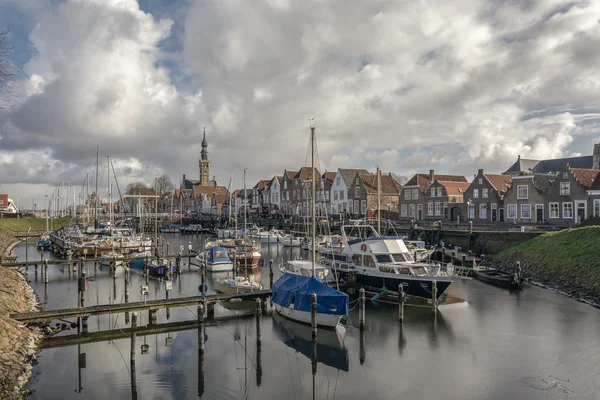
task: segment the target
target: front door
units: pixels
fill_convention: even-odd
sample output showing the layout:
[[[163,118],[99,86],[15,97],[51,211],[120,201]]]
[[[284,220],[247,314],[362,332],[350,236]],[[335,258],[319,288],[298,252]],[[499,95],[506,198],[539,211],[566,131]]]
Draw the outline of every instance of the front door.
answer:
[[[575,223],[580,223],[585,220],[587,215],[586,210],[586,202],[584,201],[576,201],[575,204],[576,206]]]
[[[423,219],[423,211],[421,207],[419,207],[418,210],[418,218],[417,218],[419,221]]]
[[[500,210],[499,208],[499,213],[500,217],[499,220],[500,222],[504,222],[504,209],[502,208]]]
[[[539,223],[543,222],[544,218],[543,217],[544,212],[543,208],[543,204],[537,204],[536,207],[536,222]]]

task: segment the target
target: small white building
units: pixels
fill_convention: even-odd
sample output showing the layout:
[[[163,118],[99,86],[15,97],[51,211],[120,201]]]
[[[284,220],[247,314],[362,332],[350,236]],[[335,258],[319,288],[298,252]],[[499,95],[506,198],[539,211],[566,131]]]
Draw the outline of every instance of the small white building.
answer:
[[[331,213],[334,214],[338,214],[349,210],[348,199],[348,189],[351,185],[353,179],[357,173],[362,174],[368,174],[369,172],[364,169],[342,169],[338,169],[332,184],[330,191]]]
[[[271,179],[268,184],[269,198],[268,202],[277,209],[281,209],[280,197],[281,195],[281,186],[282,176],[276,176]]]
[[[13,200],[9,198],[7,194],[0,194],[0,213],[9,214],[17,214],[18,210]]]

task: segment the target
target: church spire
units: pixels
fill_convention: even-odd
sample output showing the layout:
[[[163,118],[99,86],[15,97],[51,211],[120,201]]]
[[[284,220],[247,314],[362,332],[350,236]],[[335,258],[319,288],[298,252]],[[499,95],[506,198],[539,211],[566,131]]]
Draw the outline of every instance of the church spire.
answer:
[[[201,158],[203,160],[208,160],[208,156],[207,145],[206,136],[205,127],[203,127],[203,139],[201,145],[202,145]]]
[[[205,126],[203,129],[203,139],[201,145],[202,145],[201,156],[199,161],[200,179],[200,186],[208,186],[210,181],[209,177],[210,175],[210,161],[208,157],[206,135]]]

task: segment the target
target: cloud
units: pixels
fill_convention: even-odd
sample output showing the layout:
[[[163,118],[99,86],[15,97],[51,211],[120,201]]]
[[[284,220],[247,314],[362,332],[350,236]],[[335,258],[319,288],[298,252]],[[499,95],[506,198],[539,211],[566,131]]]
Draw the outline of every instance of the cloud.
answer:
[[[248,167],[248,182],[304,166],[309,135],[307,118],[315,118],[321,169],[376,166],[402,175],[435,167],[469,175],[478,168],[500,173],[518,157],[541,158],[591,152],[590,141],[600,136],[598,119],[599,55],[589,50],[600,45],[599,3],[555,0],[540,2],[466,0],[400,3],[390,0],[349,3],[345,1],[267,1],[185,2],[178,10],[160,10],[160,19],[152,15],[151,7],[142,11],[134,0],[72,0],[55,4],[51,12],[42,12],[29,37],[35,51],[24,69],[29,78],[14,108],[10,111],[0,144],[3,154],[21,154],[43,150],[47,154],[50,182],[63,178],[60,166],[72,164],[74,173],[93,164],[96,143],[101,145],[103,153],[148,168],[144,178],[165,170],[177,182],[181,173],[196,174],[201,126],[206,123],[212,172],[224,184],[230,172]],[[12,162],[16,174],[29,168],[16,157]]]

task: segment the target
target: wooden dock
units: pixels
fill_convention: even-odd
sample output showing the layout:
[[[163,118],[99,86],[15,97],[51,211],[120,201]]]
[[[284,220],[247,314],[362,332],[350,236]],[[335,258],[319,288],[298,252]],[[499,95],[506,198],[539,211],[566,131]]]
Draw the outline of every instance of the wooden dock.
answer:
[[[233,294],[212,294],[204,296],[195,296],[166,299],[114,304],[108,304],[56,310],[46,310],[37,312],[9,314],[9,317],[16,320],[24,323],[28,323],[80,317],[86,317],[105,314],[130,312],[143,311],[148,310],[153,311],[164,308],[172,308],[196,305],[204,303],[211,304],[220,301],[226,301],[234,299],[245,299],[266,298],[271,295],[271,290],[267,289],[253,292]]]

